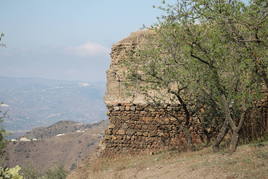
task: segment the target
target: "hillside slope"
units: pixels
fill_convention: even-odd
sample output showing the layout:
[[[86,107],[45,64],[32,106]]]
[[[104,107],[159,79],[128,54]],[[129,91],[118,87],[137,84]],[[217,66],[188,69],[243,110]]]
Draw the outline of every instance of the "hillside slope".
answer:
[[[233,179],[237,178],[260,179],[268,179],[268,142],[265,143],[253,144],[238,147],[238,151],[231,155],[225,152],[215,153],[211,152],[210,148],[205,149],[197,152],[180,153],[172,151],[159,153],[154,155],[124,156],[118,157],[114,159],[97,159],[88,161],[69,176],[68,179],[145,179],[203,179]]]
[[[70,170],[75,168],[82,160],[93,154],[96,147],[100,140],[105,127],[107,127],[107,121],[102,121],[85,130],[85,132],[75,132],[67,133],[62,136],[55,136],[36,141],[26,142],[10,142],[6,149],[8,157],[6,164],[10,167],[17,165],[22,166],[26,168],[32,168],[40,172],[43,172],[55,166],[63,166],[66,170]]]

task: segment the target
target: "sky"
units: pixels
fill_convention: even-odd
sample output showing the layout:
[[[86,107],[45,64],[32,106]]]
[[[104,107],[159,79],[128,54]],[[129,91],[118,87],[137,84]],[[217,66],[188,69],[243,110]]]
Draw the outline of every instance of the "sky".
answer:
[[[0,76],[25,77],[37,77],[62,80],[75,80],[93,82],[105,82],[105,71],[109,68],[110,60],[109,54],[111,49],[112,44],[128,36],[130,33],[141,29],[144,25],[149,26],[157,22],[156,17],[161,15],[161,11],[151,6],[160,4],[160,0],[0,0],[0,32],[6,33],[1,42],[6,44],[6,48],[0,48]]]

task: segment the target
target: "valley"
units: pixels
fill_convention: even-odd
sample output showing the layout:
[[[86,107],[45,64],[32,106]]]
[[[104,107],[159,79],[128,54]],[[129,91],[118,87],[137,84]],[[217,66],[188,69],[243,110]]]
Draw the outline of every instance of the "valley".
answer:
[[[59,121],[73,121],[87,123],[94,123],[106,119],[106,113],[105,115],[106,108],[103,101],[103,97],[105,89],[104,82],[98,82],[92,83],[77,81],[73,81],[53,80],[38,78],[27,78],[5,77],[0,77],[0,102],[2,102],[0,110],[7,112],[7,116],[4,120],[3,127],[12,134],[11,138],[17,137],[34,128],[51,125]]]

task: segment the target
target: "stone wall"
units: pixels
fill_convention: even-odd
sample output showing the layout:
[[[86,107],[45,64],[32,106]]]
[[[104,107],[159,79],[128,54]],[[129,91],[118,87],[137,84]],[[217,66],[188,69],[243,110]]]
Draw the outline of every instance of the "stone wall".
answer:
[[[179,112],[180,110],[175,108],[171,106],[167,106],[163,108],[147,105],[125,104],[119,104],[115,105],[108,105],[110,124],[108,128],[105,132],[105,136],[102,142],[102,149],[105,155],[115,154],[127,152],[129,153],[144,152],[159,151],[159,150],[175,148],[181,150],[186,149],[186,140],[184,135],[180,128],[180,123],[184,120],[183,115]],[[201,131],[198,124],[193,124],[190,130],[192,134],[193,138],[193,143],[198,144],[202,143],[200,136]],[[182,117],[177,122],[177,120],[168,116],[166,112],[168,110],[178,111],[178,115]]]

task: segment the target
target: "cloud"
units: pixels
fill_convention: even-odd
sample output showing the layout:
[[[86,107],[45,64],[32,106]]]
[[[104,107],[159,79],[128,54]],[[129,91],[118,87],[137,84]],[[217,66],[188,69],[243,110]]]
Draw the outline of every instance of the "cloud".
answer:
[[[88,56],[92,56],[107,55],[109,53],[109,49],[99,44],[90,42],[88,42],[86,43],[76,47],[70,47],[65,50],[70,54],[71,54],[84,57]]]

